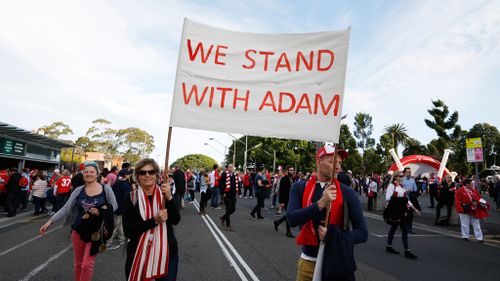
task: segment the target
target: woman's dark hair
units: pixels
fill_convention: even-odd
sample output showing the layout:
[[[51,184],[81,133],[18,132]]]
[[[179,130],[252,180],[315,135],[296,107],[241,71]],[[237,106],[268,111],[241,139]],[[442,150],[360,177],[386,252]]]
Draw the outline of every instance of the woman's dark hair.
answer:
[[[468,179],[464,179],[463,182],[464,185],[470,184],[472,181],[470,178],[466,178]]]
[[[160,177],[160,169],[158,165],[154,159],[150,158],[143,158],[145,159],[141,159],[135,166],[133,177],[136,183],[137,181],[137,171],[141,170],[143,167],[149,164],[151,164],[152,165],[158,180]]]

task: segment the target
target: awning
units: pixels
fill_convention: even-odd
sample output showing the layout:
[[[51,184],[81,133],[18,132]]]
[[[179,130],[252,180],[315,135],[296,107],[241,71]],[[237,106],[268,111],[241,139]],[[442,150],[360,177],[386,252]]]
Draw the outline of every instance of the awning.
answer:
[[[42,135],[36,134],[26,130],[1,122],[0,123],[0,134],[29,144],[33,144],[42,146],[58,150],[62,148],[73,147],[73,145],[53,139]]]

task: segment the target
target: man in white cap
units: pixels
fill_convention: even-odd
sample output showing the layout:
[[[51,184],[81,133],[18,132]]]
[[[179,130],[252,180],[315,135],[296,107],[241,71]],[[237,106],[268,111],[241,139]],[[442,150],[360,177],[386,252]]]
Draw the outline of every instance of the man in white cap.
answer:
[[[359,200],[353,190],[336,179],[332,180],[332,174],[334,167],[334,158],[335,152],[333,147],[328,145],[318,150],[316,158],[317,173],[306,182],[296,182],[291,189],[287,217],[291,227],[301,226],[300,233],[297,238],[297,244],[302,245],[302,253],[298,263],[297,281],[312,280],[319,248],[320,240],[325,240],[325,247],[323,263],[322,280],[354,280],[354,273],[356,267],[353,255],[353,245],[366,242],[368,235],[367,227],[363,215]],[[342,172],[341,165],[343,160],[348,157],[347,151],[338,149],[335,170],[336,174]],[[330,206],[329,221],[326,228],[320,224],[326,219],[327,206]],[[348,230],[349,220],[352,225],[353,230]],[[343,242],[337,237],[346,237]],[[349,245],[341,244],[351,240]]]

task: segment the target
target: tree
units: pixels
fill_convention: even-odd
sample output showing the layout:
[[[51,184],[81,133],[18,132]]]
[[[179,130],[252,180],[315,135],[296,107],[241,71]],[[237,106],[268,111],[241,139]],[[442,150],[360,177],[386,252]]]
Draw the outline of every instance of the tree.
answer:
[[[60,136],[73,134],[72,130],[68,125],[64,123],[59,121],[60,122],[53,122],[52,124],[41,127],[37,129],[36,128],[36,133],[39,134],[55,139],[59,139]]]
[[[432,102],[434,107],[427,112],[433,117],[434,121],[425,118],[425,122],[428,127],[436,131],[437,135],[442,138],[446,141],[452,141],[458,139],[460,135],[461,131],[461,127],[457,124],[459,115],[457,111],[454,111],[450,116],[449,114],[450,112],[447,105],[443,101],[438,99],[438,100]]]
[[[349,157],[343,161],[344,170],[351,170],[353,173],[353,175],[357,175],[363,173],[362,162],[362,158],[361,156],[356,148],[356,141],[351,133],[348,124],[341,124],[339,139],[339,147],[348,151],[349,153]]]
[[[373,131],[372,118],[369,114],[365,113],[357,113],[355,117],[354,125],[355,125],[354,135],[358,140],[357,145],[362,151],[362,162],[363,174],[366,175],[368,162],[366,164],[365,157],[365,150],[372,148],[375,144],[375,139],[370,137]]]
[[[449,169],[456,171],[462,174],[460,171],[468,170],[466,162],[464,160],[465,152],[463,156],[461,151],[465,151],[465,147],[462,148],[462,143],[465,143],[464,134],[458,122],[459,115],[457,110],[450,114],[450,111],[447,105],[441,100],[432,101],[433,108],[427,111],[434,120],[424,119],[427,126],[435,131],[438,137],[437,139],[433,139],[427,146],[430,155],[438,159],[441,159],[445,149],[448,148],[454,151],[454,154],[450,155],[447,165]]]
[[[426,155],[430,154],[426,146],[422,145],[418,140],[411,138],[410,138],[406,141],[406,145],[404,150],[403,151],[403,156],[414,155],[418,154],[419,155]]]
[[[386,171],[394,161],[389,151],[391,149],[395,147],[393,138],[392,138],[390,134],[386,133],[383,133],[379,138],[379,143],[377,146],[377,152],[378,150],[380,157],[381,155],[382,166],[383,166]]]
[[[190,154],[182,157],[176,160],[172,163],[170,167],[173,167],[178,164],[184,171],[188,169],[192,169],[196,170],[205,169],[205,171],[211,171],[213,165],[217,164],[217,161],[210,157],[205,155],[199,154]]]
[[[88,138],[88,142],[87,147],[93,149],[88,151],[100,152],[105,153],[111,155],[116,155],[118,151],[117,150],[117,146],[115,141],[115,137],[118,132],[114,129],[110,128],[111,122],[105,119],[97,119],[92,122],[93,126],[88,129],[86,136]]]
[[[385,127],[385,133],[389,135],[390,136],[392,141],[393,147],[397,153],[399,144],[404,145],[408,142],[409,137],[407,133],[407,129],[405,128],[403,123],[398,123]]]
[[[264,166],[273,171],[273,150],[276,150],[276,166],[297,166],[297,169],[304,172],[310,172],[314,170],[315,164],[315,155],[316,151],[315,144],[311,142],[304,141],[270,138],[265,138],[253,136],[248,136],[248,141],[247,148],[249,149],[247,157],[247,164],[250,165]],[[225,160],[226,163],[232,163],[234,144],[236,144],[236,166],[239,167],[239,166],[243,167],[245,146],[244,144],[246,137],[243,136],[229,147]],[[252,149],[251,148],[262,143],[258,148]]]
[[[362,149],[363,153],[366,149],[371,148],[375,145],[375,140],[370,137],[373,131],[372,118],[369,114],[365,113],[357,113],[355,117],[354,126],[355,126],[354,135],[358,140],[357,146]]]
[[[126,161],[134,164],[138,162],[141,158],[145,158],[153,151],[154,147],[154,138],[145,131],[134,127],[123,129],[116,131],[116,137],[117,141],[115,146],[125,160]]]

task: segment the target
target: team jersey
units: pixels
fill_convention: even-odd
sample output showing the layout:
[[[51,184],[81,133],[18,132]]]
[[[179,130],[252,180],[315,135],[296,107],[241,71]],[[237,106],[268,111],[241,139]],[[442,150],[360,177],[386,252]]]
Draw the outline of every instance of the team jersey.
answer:
[[[69,192],[71,187],[71,178],[68,176],[64,176],[60,178],[59,178],[56,183],[57,189],[57,194],[59,195],[64,194]]]

